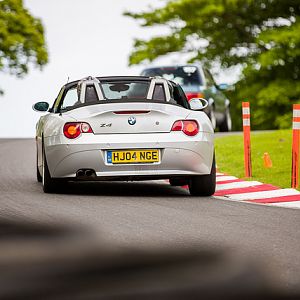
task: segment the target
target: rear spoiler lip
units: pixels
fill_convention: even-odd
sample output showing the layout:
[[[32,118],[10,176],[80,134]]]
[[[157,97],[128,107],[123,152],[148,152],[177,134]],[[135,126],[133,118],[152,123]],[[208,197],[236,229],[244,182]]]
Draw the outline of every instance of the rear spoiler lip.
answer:
[[[122,110],[118,111],[116,111],[112,112],[115,114],[119,114],[123,115],[126,114],[130,115],[135,114],[145,114],[150,113],[150,110]]]
[[[125,100],[120,101],[117,103],[130,103],[157,104],[170,105],[178,107],[185,109],[184,107],[176,103],[163,101],[142,99],[127,99]],[[103,101],[97,101],[89,103],[84,103],[74,107],[74,106],[65,109],[60,112],[63,113],[64,113],[72,111],[79,108],[97,105],[103,105],[116,104],[116,100],[107,100]],[[116,111],[116,109],[113,110]]]

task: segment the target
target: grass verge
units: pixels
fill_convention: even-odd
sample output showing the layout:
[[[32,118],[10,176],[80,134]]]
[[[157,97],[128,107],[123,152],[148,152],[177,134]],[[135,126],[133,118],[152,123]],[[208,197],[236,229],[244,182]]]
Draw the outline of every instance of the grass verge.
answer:
[[[284,188],[289,188],[291,183],[291,154],[292,134],[292,130],[277,130],[279,131],[263,132],[251,132],[252,171],[253,175],[252,180],[256,180],[261,182],[275,185]],[[231,136],[217,137],[215,140],[216,158],[218,169],[222,172],[242,178],[244,177],[243,135],[233,135]],[[264,167],[263,156],[265,152],[268,152],[272,161],[273,167],[268,169]]]

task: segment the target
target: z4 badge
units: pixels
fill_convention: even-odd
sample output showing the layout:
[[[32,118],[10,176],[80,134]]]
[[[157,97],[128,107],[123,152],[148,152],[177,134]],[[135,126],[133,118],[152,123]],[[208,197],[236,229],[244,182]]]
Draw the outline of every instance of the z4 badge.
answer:
[[[112,123],[104,123],[99,125],[101,126],[99,127],[111,127],[112,125]]]

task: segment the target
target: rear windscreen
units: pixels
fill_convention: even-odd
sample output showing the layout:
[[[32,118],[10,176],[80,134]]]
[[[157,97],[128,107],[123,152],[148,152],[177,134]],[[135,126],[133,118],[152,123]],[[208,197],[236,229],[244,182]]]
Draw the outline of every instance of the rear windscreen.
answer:
[[[104,98],[109,100],[128,99],[146,99],[150,83],[151,82],[136,82],[128,81],[120,82],[122,81],[117,81],[115,82],[105,82],[101,83],[102,90],[104,95]]]

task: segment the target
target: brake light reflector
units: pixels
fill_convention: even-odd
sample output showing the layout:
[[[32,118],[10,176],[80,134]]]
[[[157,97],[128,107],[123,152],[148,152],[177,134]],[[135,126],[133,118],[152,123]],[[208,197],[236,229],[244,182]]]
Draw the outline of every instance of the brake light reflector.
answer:
[[[89,124],[88,123],[80,122],[71,122],[65,124],[63,130],[65,136],[70,139],[74,139],[78,137],[81,133],[93,133],[93,132]]]
[[[199,131],[199,125],[197,121],[193,120],[177,120],[173,125],[171,131],[181,131],[185,134],[189,136],[195,136]]]

